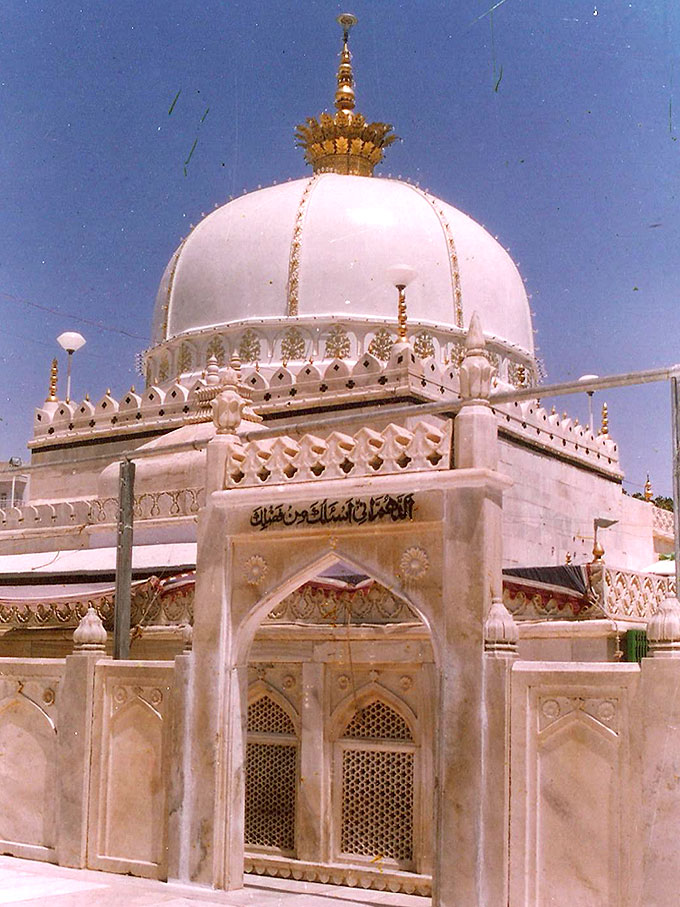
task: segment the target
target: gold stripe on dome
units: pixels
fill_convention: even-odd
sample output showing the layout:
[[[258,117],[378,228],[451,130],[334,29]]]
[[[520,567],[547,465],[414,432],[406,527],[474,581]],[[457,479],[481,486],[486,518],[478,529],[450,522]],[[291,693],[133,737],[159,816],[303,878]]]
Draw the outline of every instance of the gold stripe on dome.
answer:
[[[301,196],[297,211],[290,250],[288,276],[287,295],[287,315],[293,317],[299,315],[299,270],[303,224],[311,191],[317,180],[317,176],[315,174],[308,182]]]
[[[407,185],[416,192],[428,202],[436,213],[445,236],[447,245],[454,299],[454,314],[456,327],[464,328],[463,315],[462,294],[458,258],[454,238],[448,221],[437,199],[412,184]]]
[[[176,252],[171,268],[166,291],[166,300],[163,309],[164,315],[162,329],[162,340],[168,339],[168,334],[169,312],[171,299],[171,295],[174,282],[174,278],[180,255],[186,240],[182,240]]]

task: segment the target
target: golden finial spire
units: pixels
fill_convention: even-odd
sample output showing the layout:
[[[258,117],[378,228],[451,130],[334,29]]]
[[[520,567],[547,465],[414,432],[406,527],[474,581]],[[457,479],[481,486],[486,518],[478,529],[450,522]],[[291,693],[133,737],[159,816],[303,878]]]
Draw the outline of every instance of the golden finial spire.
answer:
[[[653,496],[653,492],[649,474],[647,474],[646,479],[644,486],[644,500],[648,502],[652,500]]]
[[[357,23],[357,18],[348,12],[336,17],[343,30],[343,42],[337,76],[337,87],[335,98],[336,114],[322,113],[318,120],[309,117],[305,124],[298,124],[296,134],[297,144],[304,149],[306,161],[313,166],[314,173],[329,172],[366,176],[371,176],[375,165],[382,160],[384,149],[396,139],[391,125],[380,122],[367,123],[361,113],[354,113],[355,103],[354,80],[348,43],[349,30]]]
[[[357,18],[351,14],[345,13],[337,17],[337,21],[343,29],[343,43],[337,77],[337,89],[335,97],[335,106],[337,110],[353,110],[355,106],[354,83],[351,61],[351,56],[348,45],[349,30],[358,22]]]
[[[57,391],[58,369],[58,362],[56,358],[52,360],[50,373],[49,390],[46,402],[58,402]]]
[[[606,401],[602,407],[602,417],[601,426],[599,434],[603,436],[608,436],[608,409]]]

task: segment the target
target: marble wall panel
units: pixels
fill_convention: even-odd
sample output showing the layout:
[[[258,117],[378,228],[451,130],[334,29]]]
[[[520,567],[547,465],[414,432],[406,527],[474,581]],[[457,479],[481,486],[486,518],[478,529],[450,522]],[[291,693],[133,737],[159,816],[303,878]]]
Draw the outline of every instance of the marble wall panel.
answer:
[[[0,659],[0,851],[18,856],[56,862],[57,827],[56,820],[58,691],[64,665],[63,661]]]
[[[167,872],[167,782],[169,775],[170,715],[174,668],[172,664],[157,662],[112,662],[97,664],[95,679],[95,702],[88,852],[88,865],[92,868],[163,879]]]
[[[635,771],[630,757],[639,675],[638,665],[518,662],[513,671],[511,729],[510,907],[550,907],[567,902],[575,907],[624,907],[633,903],[630,883],[634,868]]]

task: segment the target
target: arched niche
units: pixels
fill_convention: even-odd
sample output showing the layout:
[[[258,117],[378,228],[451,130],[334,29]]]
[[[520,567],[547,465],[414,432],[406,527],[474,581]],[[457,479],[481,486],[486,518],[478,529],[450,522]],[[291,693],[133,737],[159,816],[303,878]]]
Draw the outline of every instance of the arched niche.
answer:
[[[382,866],[407,871],[415,869],[417,846],[416,838],[421,792],[417,719],[407,704],[379,684],[371,683],[346,698],[336,709],[331,721],[331,733],[334,739],[333,754],[332,831],[331,838],[332,856],[334,860],[372,864],[378,858]]]
[[[568,890],[573,903],[611,905],[620,904],[619,859],[621,848],[618,735],[584,712],[577,709],[556,721],[538,736],[536,776],[536,833],[535,862],[533,880],[538,904],[556,903]]]
[[[54,724],[44,711],[27,697],[17,694],[0,702],[0,840],[7,844],[21,844],[53,849],[56,843],[55,800],[56,778],[56,732]]]
[[[100,805],[98,855],[149,864],[158,864],[163,861],[165,836],[163,832],[165,823],[164,786],[162,775],[163,732],[161,715],[141,698],[133,698],[112,716],[105,744],[106,748],[103,773],[104,781],[104,797]]]

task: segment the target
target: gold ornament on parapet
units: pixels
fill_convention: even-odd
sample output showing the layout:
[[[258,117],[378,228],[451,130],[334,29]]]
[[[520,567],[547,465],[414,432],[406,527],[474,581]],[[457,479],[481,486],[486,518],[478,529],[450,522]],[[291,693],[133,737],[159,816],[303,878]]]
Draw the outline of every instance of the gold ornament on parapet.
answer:
[[[281,343],[281,350],[282,358],[286,363],[290,360],[301,360],[305,358],[305,350],[306,346],[305,341],[299,329],[295,327],[287,329]]]
[[[211,338],[206,350],[206,364],[210,359],[213,356],[219,366],[224,366],[226,356],[223,339],[220,335],[216,335]]]
[[[386,328],[382,327],[375,334],[368,347],[368,352],[380,360],[384,362],[389,360],[391,352],[394,342],[394,338]]]
[[[180,347],[178,358],[177,369],[178,374],[182,374],[191,370],[193,361],[191,350],[186,343],[182,343]]]
[[[239,346],[239,356],[242,363],[249,364],[260,359],[261,352],[261,345],[259,339],[253,330],[247,329],[242,335]]]
[[[345,328],[341,325],[333,325],[325,342],[325,352],[326,358],[335,358],[340,359],[347,358],[350,353],[350,341]]]
[[[416,337],[413,346],[414,353],[421,359],[425,359],[435,355],[435,349],[432,335],[426,331],[420,331]]]

